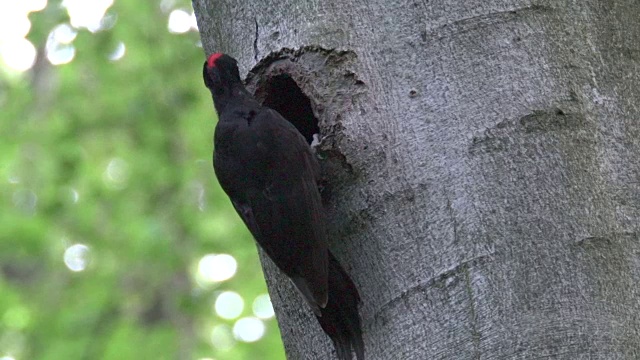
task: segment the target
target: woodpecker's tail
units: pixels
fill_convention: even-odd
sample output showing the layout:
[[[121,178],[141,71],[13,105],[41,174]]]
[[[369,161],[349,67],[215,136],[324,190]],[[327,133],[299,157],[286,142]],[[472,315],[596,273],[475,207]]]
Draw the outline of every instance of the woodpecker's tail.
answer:
[[[358,291],[351,279],[330,251],[329,254],[329,264],[328,302],[325,308],[320,309],[322,315],[317,318],[322,328],[327,333],[334,343],[339,360],[352,360],[352,351],[355,351],[358,360],[364,360],[364,347],[360,319],[358,311],[358,306],[360,299]]]

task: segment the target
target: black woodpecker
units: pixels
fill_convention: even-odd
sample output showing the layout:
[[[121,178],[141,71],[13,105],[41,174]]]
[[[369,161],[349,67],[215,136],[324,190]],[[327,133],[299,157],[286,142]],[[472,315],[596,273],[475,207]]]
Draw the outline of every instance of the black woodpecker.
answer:
[[[351,360],[354,351],[358,360],[364,360],[364,347],[358,308],[360,298],[354,283],[327,247],[327,237],[324,214],[319,191],[320,167],[317,158],[305,139],[297,129],[277,112],[258,103],[245,88],[240,78],[236,60],[222,53],[215,53],[209,56],[203,67],[204,83],[211,92],[218,120],[215,130],[213,164],[215,173],[221,186],[257,242],[280,270],[290,278],[310,306],[325,333],[333,340],[339,360]]]

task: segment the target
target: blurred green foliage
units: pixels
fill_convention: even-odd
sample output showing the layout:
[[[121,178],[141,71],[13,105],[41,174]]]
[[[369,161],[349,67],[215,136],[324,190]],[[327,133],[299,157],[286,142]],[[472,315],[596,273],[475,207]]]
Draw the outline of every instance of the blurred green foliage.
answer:
[[[107,14],[118,17],[114,27],[94,33],[80,29],[74,41],[76,57],[66,65],[54,66],[47,62],[43,49],[53,26],[69,21],[66,10],[52,0],[44,10],[30,15],[32,26],[28,39],[40,50],[34,68],[20,76],[0,76],[0,281],[0,356],[29,359],[283,359],[284,355],[275,318],[265,320],[266,335],[252,344],[234,340],[229,334],[238,318],[253,316],[251,304],[258,295],[267,293],[254,243],[217,184],[211,167],[212,139],[215,117],[210,95],[202,83],[201,68],[204,57],[197,32],[173,35],[167,30],[168,12],[161,10],[159,1],[116,1]],[[236,275],[227,281],[205,284],[197,283],[198,261],[209,252],[233,254],[239,265]],[[212,308],[218,293],[229,290],[239,293],[244,300],[244,309],[239,317],[231,320],[221,319]],[[86,270],[73,273],[62,260],[66,249],[75,243],[88,246]],[[120,41],[126,45],[125,57],[115,62],[107,58]],[[187,0],[169,2],[172,7],[192,11]]]

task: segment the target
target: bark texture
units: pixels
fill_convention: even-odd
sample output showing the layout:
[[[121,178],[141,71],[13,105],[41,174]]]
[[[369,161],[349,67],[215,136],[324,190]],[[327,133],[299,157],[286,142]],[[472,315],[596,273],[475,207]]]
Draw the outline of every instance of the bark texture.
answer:
[[[327,188],[324,193],[332,227],[332,248],[359,288],[367,359],[523,359],[543,357],[565,359],[640,359],[640,63],[640,2],[634,0],[608,1],[405,0],[341,0],[193,0],[205,52],[223,51],[237,58],[245,75],[250,69],[249,84],[262,98],[268,96],[270,78],[286,72],[310,99],[324,139],[319,151],[325,158]],[[334,350],[307,307],[283,275],[262,258],[289,359],[329,359]]]

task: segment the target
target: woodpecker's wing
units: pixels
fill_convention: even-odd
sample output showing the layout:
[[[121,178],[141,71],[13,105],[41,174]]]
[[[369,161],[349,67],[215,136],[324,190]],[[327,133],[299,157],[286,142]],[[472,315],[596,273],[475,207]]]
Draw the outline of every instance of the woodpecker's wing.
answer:
[[[233,202],[234,207],[258,243],[279,268],[288,275],[309,304],[316,315],[320,315],[320,308],[325,307],[328,299],[327,280],[328,275],[327,266],[326,242],[318,240],[309,221],[317,221],[312,218],[313,211],[306,209],[298,203],[297,196],[289,196],[277,199],[259,195],[252,198],[249,203]]]
[[[328,296],[328,264],[327,243],[321,198],[317,186],[319,166],[315,157],[302,135],[288,122],[273,110],[265,109],[251,123],[254,132],[260,134],[257,147],[265,150],[260,156],[261,162],[265,164],[264,174],[254,176],[264,177],[261,187],[244,192],[245,196],[232,199],[233,205],[256,240],[278,267],[290,277],[315,312],[319,315],[319,308],[326,307]]]

